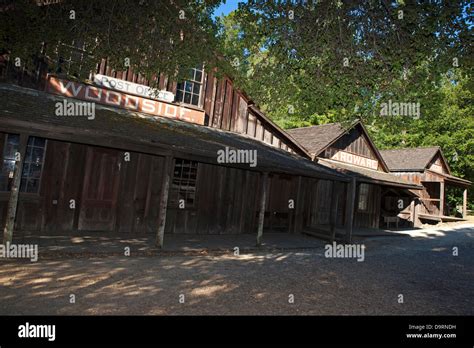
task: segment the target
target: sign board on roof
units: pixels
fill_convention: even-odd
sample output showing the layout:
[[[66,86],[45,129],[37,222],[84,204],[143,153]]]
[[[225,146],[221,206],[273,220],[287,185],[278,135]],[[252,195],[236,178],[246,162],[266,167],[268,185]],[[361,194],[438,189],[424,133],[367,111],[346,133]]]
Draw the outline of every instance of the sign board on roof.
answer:
[[[46,86],[46,91],[50,93],[83,100],[100,104],[116,107],[157,116],[161,116],[199,124],[203,125],[205,118],[204,112],[161,101],[141,97],[99,87],[62,79],[56,77],[50,76]]]
[[[159,90],[148,86],[134,83],[124,80],[119,79],[99,74],[94,75],[94,84],[103,87],[110,89],[117,90],[129,94],[137,95],[146,98],[159,100],[171,103],[174,101],[174,94],[168,91]]]
[[[378,161],[369,158],[332,148],[327,148],[325,151],[325,158],[326,158],[358,166],[372,169],[377,170],[378,168]]]

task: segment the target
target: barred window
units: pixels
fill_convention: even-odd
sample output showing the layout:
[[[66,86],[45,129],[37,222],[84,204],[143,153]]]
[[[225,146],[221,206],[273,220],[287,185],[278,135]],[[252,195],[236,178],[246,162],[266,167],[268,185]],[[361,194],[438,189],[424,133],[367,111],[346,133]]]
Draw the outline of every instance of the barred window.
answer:
[[[197,178],[198,162],[181,159],[175,159],[173,178],[172,185],[170,192],[170,202],[173,207],[178,207],[183,201],[186,208],[193,207],[196,199],[196,182]]]
[[[46,145],[46,140],[43,138],[33,137],[29,137],[25,158],[23,162],[23,169],[20,187],[20,192],[33,193],[39,193],[40,183],[44,161],[44,157]],[[5,140],[3,155],[3,161],[0,173],[0,191],[9,191],[12,185],[15,165],[15,155],[19,150],[20,136],[15,134],[8,134]]]
[[[359,187],[359,191],[358,210],[361,211],[367,211],[368,209],[369,188],[369,185],[364,183],[361,183]]]
[[[198,68],[191,69],[191,70],[189,79],[177,84],[176,101],[197,106],[201,105],[200,104],[200,100],[202,88],[203,80],[203,70]]]

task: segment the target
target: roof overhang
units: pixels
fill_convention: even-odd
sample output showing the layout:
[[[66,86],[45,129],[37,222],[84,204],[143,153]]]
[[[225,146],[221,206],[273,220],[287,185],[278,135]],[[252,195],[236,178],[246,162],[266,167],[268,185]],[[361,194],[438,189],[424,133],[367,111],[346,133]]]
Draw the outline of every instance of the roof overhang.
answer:
[[[327,166],[347,175],[354,177],[360,182],[374,184],[392,187],[408,189],[419,190],[423,189],[423,186],[411,183],[395,175],[388,173],[368,169],[332,160],[326,159],[318,158],[318,163]]]
[[[164,156],[168,155],[195,160],[206,163],[262,172],[279,173],[347,182],[351,179],[342,174],[304,158],[246,136],[226,131],[157,116],[155,117],[141,113],[95,104],[95,120],[89,120],[85,117],[75,116],[55,116],[55,103],[67,100],[75,103],[75,99],[50,94],[9,84],[0,84],[0,97],[2,101],[0,112],[0,132],[20,132],[34,136],[39,136],[50,139],[145,153]],[[257,167],[251,167],[247,164],[231,163],[217,163],[217,151],[227,148],[242,150],[257,150]]]
[[[467,187],[471,185],[472,183],[471,181],[454,176],[450,174],[441,173],[427,169],[426,168],[426,172],[427,172],[438,175],[444,178],[445,182],[449,182],[451,184],[456,186]]]

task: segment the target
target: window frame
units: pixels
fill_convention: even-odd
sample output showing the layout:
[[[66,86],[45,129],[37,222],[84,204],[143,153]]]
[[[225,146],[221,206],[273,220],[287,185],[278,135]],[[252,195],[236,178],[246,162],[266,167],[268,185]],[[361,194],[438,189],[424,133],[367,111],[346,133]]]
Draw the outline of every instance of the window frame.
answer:
[[[45,162],[48,143],[48,139],[41,137],[29,136],[27,142],[25,155],[25,159],[21,160],[22,170],[22,175],[20,179],[20,183],[19,194],[24,195],[38,196],[40,195]],[[41,171],[38,179],[38,190],[35,192],[30,192],[26,191],[27,181],[26,182],[25,190],[22,190],[22,182],[24,179],[23,173],[24,174],[25,165],[27,164],[26,159],[28,156],[28,150],[30,147],[32,152],[34,148],[41,148],[36,146],[35,145],[33,140],[33,145],[29,146],[30,139],[34,138],[41,138],[45,141],[43,149],[43,153],[41,165]],[[5,160],[5,151],[9,136],[16,136],[20,137],[20,134],[10,133],[3,133],[6,135],[4,141],[3,147],[0,159],[1,159],[0,166],[0,171],[3,172],[3,168]],[[0,194],[10,194],[11,190],[7,185],[7,190],[0,189]],[[19,148],[15,149],[15,153],[19,151]],[[26,180],[31,177],[27,176]],[[18,147],[21,146],[19,142]],[[30,164],[34,162],[27,162]]]
[[[199,176],[199,162],[192,160],[179,158],[175,158],[173,162],[173,175],[171,179],[170,196],[168,203],[168,207],[173,208],[184,210],[195,209],[197,204],[197,184]],[[183,199],[183,195],[184,193],[185,208],[179,208],[179,203],[180,199]],[[181,163],[181,169],[180,176],[176,177],[177,167],[177,163]],[[188,170],[188,174],[187,177],[182,176],[184,172],[183,169],[185,166]],[[193,190],[182,189],[184,187],[189,187],[189,183],[193,183]],[[190,194],[194,195],[193,196],[193,200],[191,203],[187,200]],[[195,167],[195,175],[192,179],[191,173]],[[177,188],[175,181],[178,181]]]
[[[204,67],[197,67],[191,69],[193,78],[191,79],[186,79],[180,82],[176,86],[176,90],[175,101],[176,103],[197,108],[202,108],[202,103],[204,86],[205,82],[205,74]],[[186,91],[186,85],[187,83],[192,84],[190,93]],[[185,102],[186,93],[191,95],[190,99],[190,103]],[[197,105],[192,103],[193,98],[196,94],[198,97]],[[195,79],[198,70],[201,74],[201,81]],[[194,91],[195,84],[199,84],[199,90],[197,95]],[[179,94],[181,94],[181,98],[177,98]]]
[[[370,193],[370,185],[366,183],[360,183],[359,186],[358,198],[357,207],[357,211],[362,212],[368,212],[368,208],[369,206],[368,202]],[[361,203],[364,203],[362,208]]]

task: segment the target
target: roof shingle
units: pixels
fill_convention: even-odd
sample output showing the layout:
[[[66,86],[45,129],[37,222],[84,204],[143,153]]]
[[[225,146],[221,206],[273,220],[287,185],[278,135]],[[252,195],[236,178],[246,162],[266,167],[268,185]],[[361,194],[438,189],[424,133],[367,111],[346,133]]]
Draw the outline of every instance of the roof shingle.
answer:
[[[300,128],[288,129],[287,132],[309,151],[312,155],[316,155],[320,153],[327,145],[337,138],[347,130],[339,123],[328,123],[330,124],[319,125],[307,127]]]
[[[387,164],[390,171],[423,171],[436,154],[440,149],[439,145],[434,147],[426,147],[410,148],[386,150],[381,150],[379,151]]]

